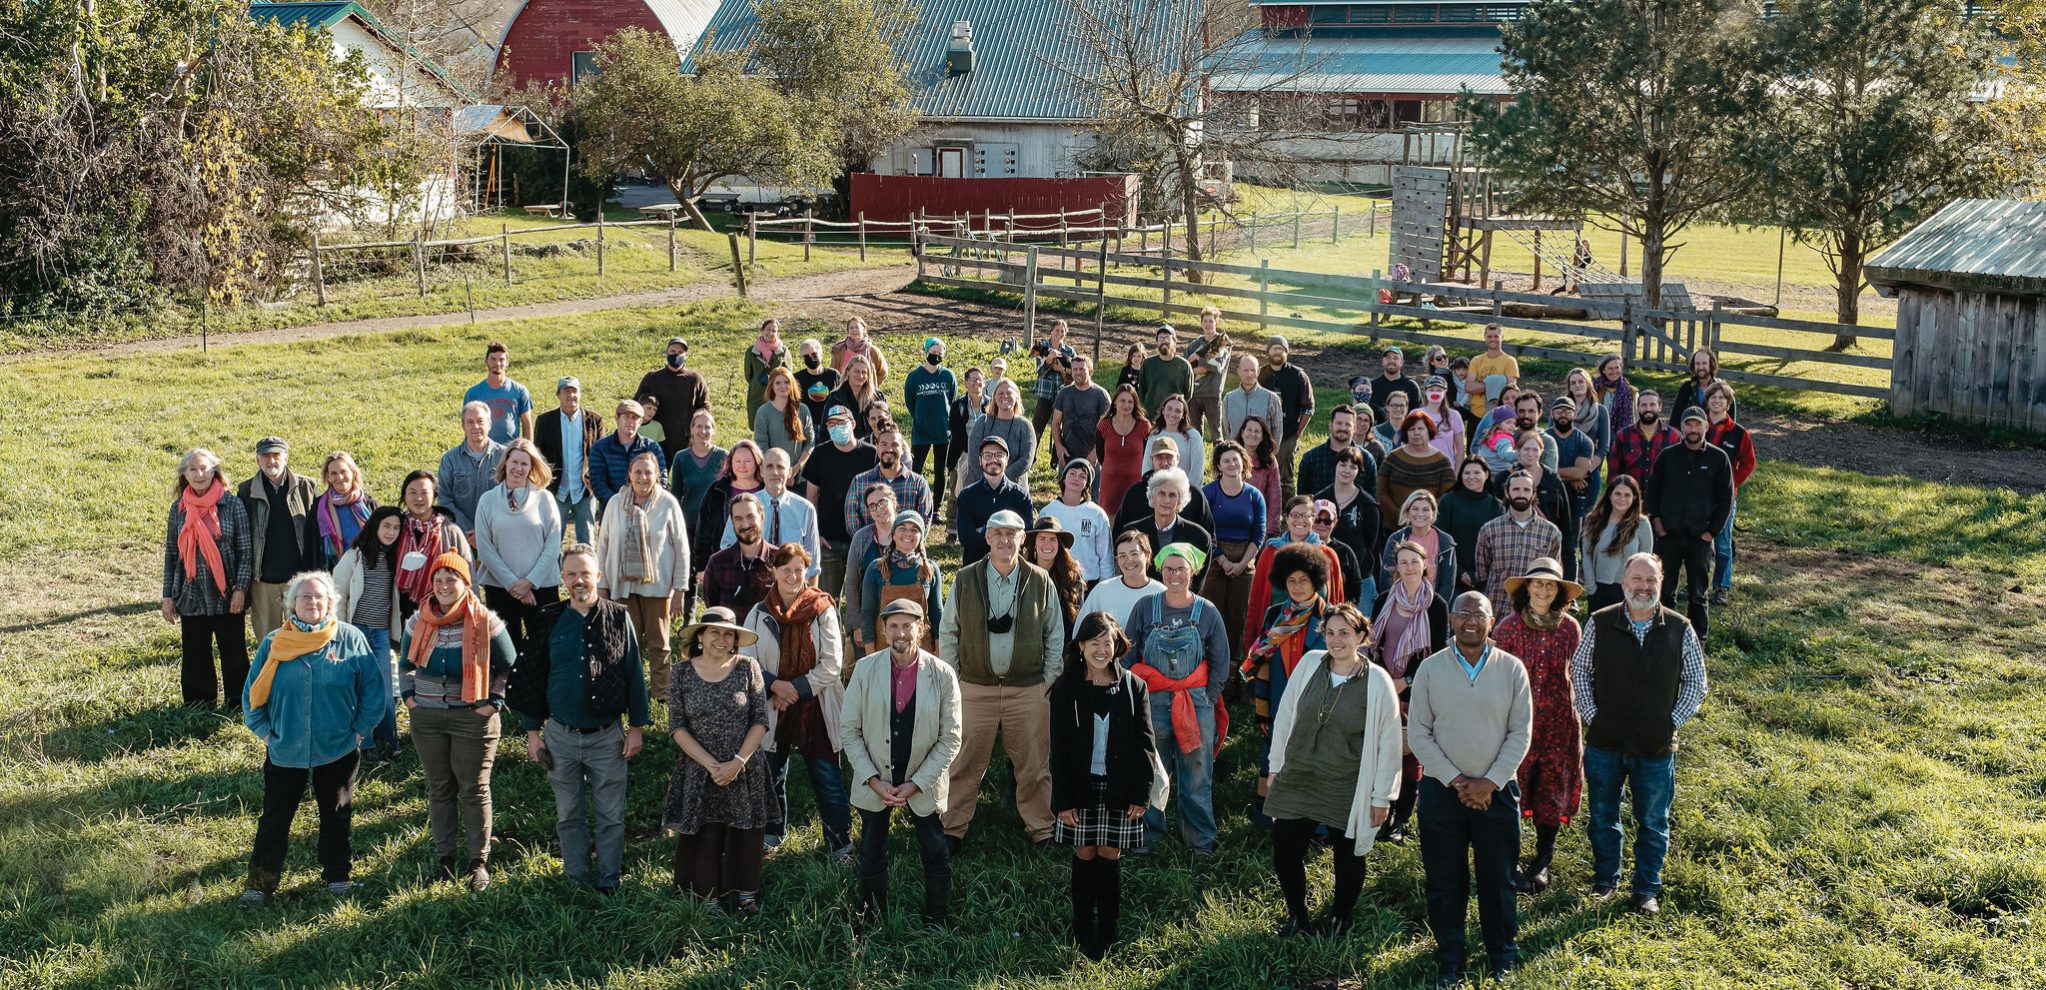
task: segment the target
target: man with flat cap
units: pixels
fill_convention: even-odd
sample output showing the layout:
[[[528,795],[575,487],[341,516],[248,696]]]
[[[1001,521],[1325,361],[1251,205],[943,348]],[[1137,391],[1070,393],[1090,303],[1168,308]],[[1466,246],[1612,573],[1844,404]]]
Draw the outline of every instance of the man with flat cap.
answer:
[[[961,744],[961,706],[958,680],[951,666],[917,645],[923,640],[925,611],[914,600],[896,599],[882,609],[880,619],[887,650],[866,655],[854,666],[839,715],[841,741],[853,783],[850,802],[860,812],[861,826],[857,857],[863,924],[873,924],[885,913],[887,892],[887,832],[892,811],[902,808],[914,826],[924,871],[924,923],[941,927],[948,919],[950,877],[949,850],[940,816],[949,808],[950,770]]]
[[[1005,508],[988,519],[983,533],[988,548],[986,558],[960,568],[944,605],[938,651],[958,671],[962,711],[962,744],[951,774],[951,791],[959,797],[944,814],[945,831],[954,848],[962,841],[975,814],[977,794],[999,733],[1015,780],[1017,810],[1033,843],[1049,843],[1054,827],[1050,806],[1048,685],[1061,673],[1066,632],[1064,616],[1050,575],[1021,557],[1025,518]]]
[[[259,440],[255,448],[259,471],[239,486],[237,494],[246,507],[253,539],[254,581],[248,593],[248,614],[256,640],[283,625],[283,592],[293,576],[304,570],[321,569],[322,561],[312,507],[319,494],[314,480],[294,473],[288,469],[289,448],[287,442],[273,435]]]
[[[980,477],[961,491],[956,500],[962,556],[962,566],[975,564],[988,554],[988,545],[982,534],[991,519],[1002,511],[1011,511],[1023,520],[1018,528],[1025,528],[1034,519],[1034,508],[1026,485],[1007,476],[1010,454],[1008,442],[1002,436],[990,434],[984,438],[974,452],[981,471]]]

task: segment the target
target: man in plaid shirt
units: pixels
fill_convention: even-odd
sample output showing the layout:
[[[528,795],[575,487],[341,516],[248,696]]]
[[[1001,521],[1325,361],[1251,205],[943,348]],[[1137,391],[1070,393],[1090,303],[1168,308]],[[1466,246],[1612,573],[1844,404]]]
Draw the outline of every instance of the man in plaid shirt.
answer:
[[[1653,553],[1639,553],[1628,559],[1622,576],[1623,602],[1594,612],[1584,624],[1580,643],[1571,660],[1574,701],[1585,728],[1584,763],[1590,839],[1594,858],[1593,897],[1603,899],[1617,892],[1621,874],[1623,835],[1620,807],[1622,787],[1631,787],[1638,828],[1630,909],[1650,916],[1658,914],[1662,869],[1669,845],[1669,810],[1674,799],[1676,732],[1700,711],[1708,690],[1705,658],[1698,634],[1682,614],[1659,605],[1662,565]]]
[[[895,494],[898,510],[913,510],[928,520],[933,515],[933,497],[928,482],[919,474],[909,469],[902,461],[903,437],[893,423],[888,423],[873,437],[877,461],[875,467],[859,474],[847,490],[843,505],[848,533],[855,533],[874,522],[861,496],[872,483],[887,484]]]
[[[1658,393],[1643,389],[1637,397],[1635,407],[1638,424],[1613,423],[1614,437],[1609,458],[1608,483],[1623,474],[1633,477],[1645,490],[1649,472],[1655,460],[1666,447],[1682,443],[1681,435],[1660,418],[1661,402]]]
[[[1509,511],[1485,524],[1479,531],[1476,542],[1476,572],[1493,604],[1495,615],[1511,614],[1511,600],[1505,589],[1506,579],[1525,574],[1536,560],[1543,557],[1562,559],[1562,534],[1558,526],[1541,517],[1535,506],[1535,484],[1525,471],[1517,468],[1508,476],[1507,489]]]

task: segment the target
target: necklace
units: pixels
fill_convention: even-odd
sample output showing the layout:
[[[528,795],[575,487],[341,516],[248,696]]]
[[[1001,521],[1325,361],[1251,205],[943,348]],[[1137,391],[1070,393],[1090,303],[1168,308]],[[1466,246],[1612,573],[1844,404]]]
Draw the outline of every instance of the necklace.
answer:
[[[1333,713],[1341,705],[1341,699],[1349,684],[1353,682],[1361,669],[1361,662],[1355,671],[1341,683],[1337,684],[1325,703],[1317,710],[1317,725],[1325,725]],[[1325,665],[1332,681],[1336,676],[1333,661]]]

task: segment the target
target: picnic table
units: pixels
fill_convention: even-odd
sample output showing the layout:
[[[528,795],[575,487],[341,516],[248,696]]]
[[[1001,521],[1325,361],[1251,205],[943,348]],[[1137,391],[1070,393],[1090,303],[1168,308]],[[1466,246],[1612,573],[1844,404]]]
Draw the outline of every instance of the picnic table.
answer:
[[[558,203],[546,203],[544,204],[526,204],[522,208],[528,215],[552,217],[563,217],[568,215],[566,204]]]
[[[639,207],[638,212],[642,219],[665,219],[675,213],[681,208],[679,204],[672,203],[656,204]]]

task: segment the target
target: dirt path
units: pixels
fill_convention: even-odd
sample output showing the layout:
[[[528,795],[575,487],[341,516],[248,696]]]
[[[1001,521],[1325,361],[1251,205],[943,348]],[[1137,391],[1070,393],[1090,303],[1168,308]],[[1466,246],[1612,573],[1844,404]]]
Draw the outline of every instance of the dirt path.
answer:
[[[898,267],[855,269],[814,275],[759,278],[749,285],[750,297],[756,301],[795,302],[854,299],[867,294],[897,292],[915,279],[914,268]],[[476,322],[505,319],[566,316],[647,305],[672,305],[735,296],[732,287],[722,280],[712,280],[674,288],[583,299],[567,300],[476,310]],[[468,311],[310,324],[214,336],[207,346],[225,346],[291,342],[352,334],[436,327],[471,322]],[[197,335],[129,342],[68,352],[51,350],[29,351],[0,357],[0,364],[67,353],[104,356],[164,353],[189,349],[201,345]]]

